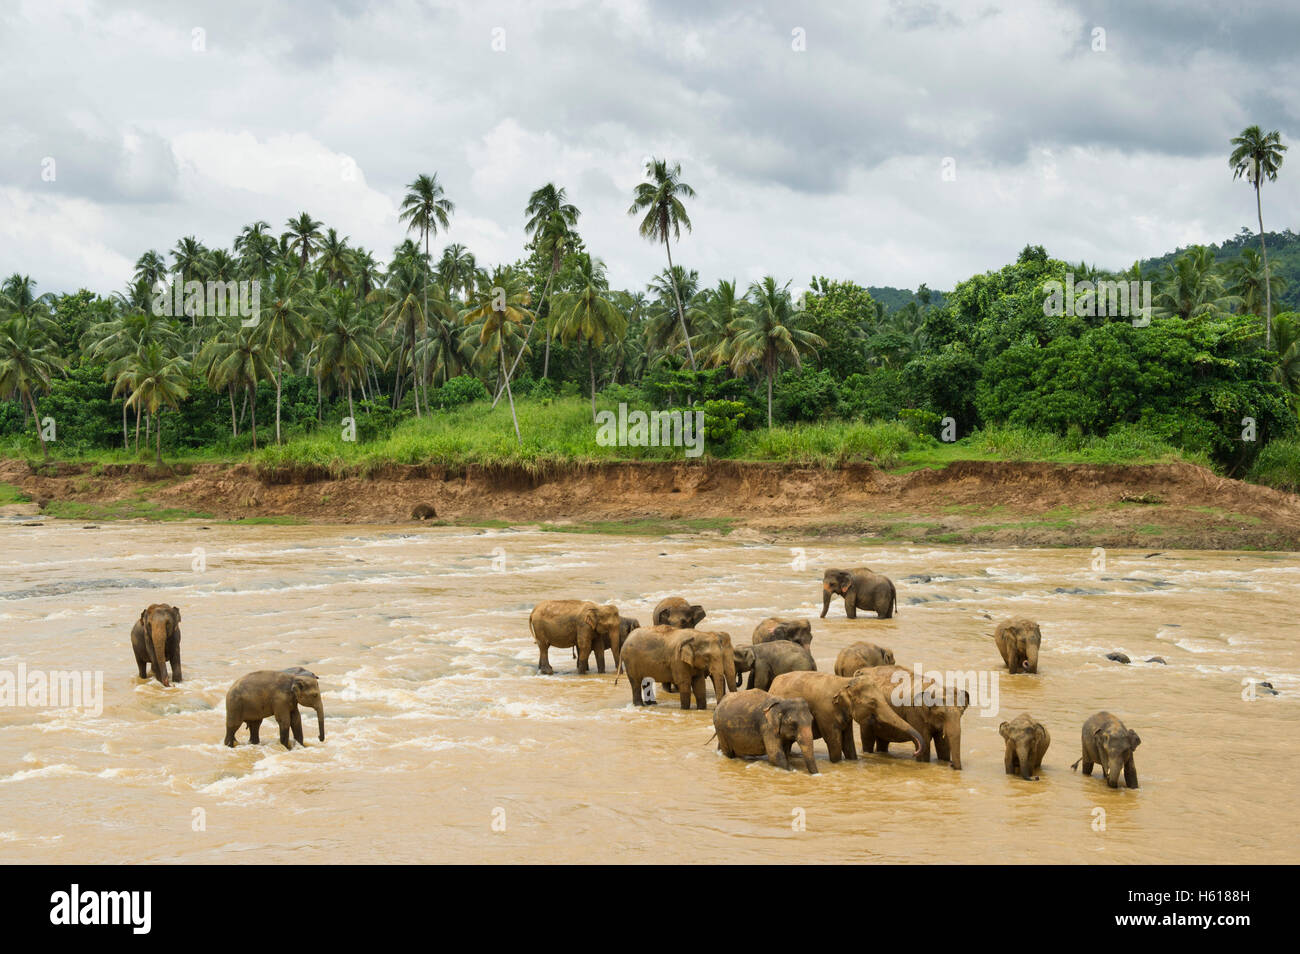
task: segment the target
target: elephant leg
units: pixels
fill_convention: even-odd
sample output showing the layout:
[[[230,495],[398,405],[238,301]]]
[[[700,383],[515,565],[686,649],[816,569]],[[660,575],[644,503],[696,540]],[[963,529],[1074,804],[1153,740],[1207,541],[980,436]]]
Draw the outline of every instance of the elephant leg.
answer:
[[[1014,746],[1008,742],[1004,752],[1004,770],[1006,774],[1015,774],[1018,758]]]
[[[238,718],[231,718],[228,714],[224,744],[229,747],[235,747],[235,735],[241,723]]]
[[[854,723],[849,719],[841,730],[842,746],[843,753],[846,760],[858,760],[858,755],[855,746],[853,727]]]
[[[280,743],[287,749],[292,749],[292,742],[290,738],[291,726],[291,719],[287,710],[275,713],[275,717],[280,730]]]
[[[148,679],[147,670],[147,665],[146,661],[142,660],[137,657],[137,663],[140,679]]]
[[[180,655],[179,644],[173,650],[170,660],[172,680],[178,683],[182,681],[181,659]]]
[[[852,594],[846,594],[844,598],[845,602],[846,617],[851,620],[856,619],[857,609],[857,605],[856,596]]]
[[[638,675],[634,675],[630,669],[627,673],[632,692],[632,701],[634,706],[643,706],[646,704],[643,698],[641,686],[641,679]]]
[[[950,746],[946,734],[939,732],[934,735],[934,743],[936,756],[939,760],[946,761],[951,761],[950,750]]]
[[[539,641],[539,658],[538,667],[540,673],[550,675],[555,673],[549,662],[548,657],[548,644]]]
[[[832,763],[839,762],[843,756],[842,747],[842,733],[836,725],[832,724],[827,726],[822,730],[822,734],[828,749],[829,759]]]
[[[260,744],[260,727],[263,719],[250,719],[245,722],[249,730],[251,744]]]
[[[867,754],[873,751],[875,742],[874,733],[865,722],[859,725],[859,731],[862,753]]]
[[[291,713],[290,718],[292,734],[299,745],[305,745],[300,711],[295,708]]]
[[[587,674],[589,667],[589,658],[592,651],[592,643],[590,639],[579,636],[577,644],[578,664],[578,670],[579,674]]]
[[[599,674],[603,674],[606,672],[605,659],[605,651],[603,645],[595,647],[595,653],[597,669]]]
[[[927,763],[931,761],[931,751],[932,731],[928,726],[923,728],[920,733],[922,741],[922,745],[915,755],[915,760]]]
[[[697,709],[704,710],[707,708],[706,685],[705,675],[701,674],[693,677],[691,686],[696,702]]]
[[[684,710],[690,709],[691,701],[691,685],[684,683],[679,690],[680,708]]]

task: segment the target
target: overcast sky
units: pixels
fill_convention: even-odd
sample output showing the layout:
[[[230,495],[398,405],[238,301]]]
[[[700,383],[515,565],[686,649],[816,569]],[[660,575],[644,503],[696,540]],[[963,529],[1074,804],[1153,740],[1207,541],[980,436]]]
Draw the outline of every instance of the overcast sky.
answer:
[[[647,155],[670,156],[699,195],[688,207],[695,226],[673,255],[709,283],[774,274],[800,288],[816,273],[876,285],[944,287],[1012,260],[1025,243],[1041,243],[1055,256],[1117,268],[1181,245],[1221,240],[1255,223],[1254,194],[1227,169],[1228,139],[1250,123],[1278,129],[1289,143],[1300,126],[1300,3],[1162,2],[782,3],[759,0],[576,0],[506,3],[223,0],[219,3],[0,0],[0,273],[30,273],[41,291],[121,289],[145,249],[169,251],[184,234],[226,248],[244,224],[263,218],[279,230],[304,209],[386,261],[405,234],[395,215],[406,185],[417,174],[436,171],[456,209],[450,230],[433,243],[461,242],[485,265],[521,257],[526,197],[547,180],[564,186],[582,212],[579,229],[618,287],[641,287],[664,265],[662,248],[641,239],[627,209]],[[1278,181],[1264,188],[1265,228],[1296,227],[1300,214],[1300,154],[1293,150]]]

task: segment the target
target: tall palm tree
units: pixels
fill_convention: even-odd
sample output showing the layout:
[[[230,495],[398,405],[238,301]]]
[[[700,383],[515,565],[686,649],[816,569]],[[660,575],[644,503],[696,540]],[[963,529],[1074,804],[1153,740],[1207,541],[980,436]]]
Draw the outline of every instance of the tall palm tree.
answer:
[[[362,247],[357,247],[351,251],[349,274],[349,278],[356,290],[357,296],[364,301],[379,282],[382,272],[381,266],[374,258],[370,251]]]
[[[282,267],[274,272],[269,303],[262,305],[256,331],[266,355],[275,360],[274,379],[276,394],[276,443],[281,444],[281,417],[283,369],[298,347],[307,337],[309,331],[304,300],[308,294],[304,286],[302,272]]]
[[[650,181],[641,183],[636,187],[633,204],[628,211],[629,216],[645,212],[639,228],[641,236],[652,241],[663,241],[668,260],[669,274],[673,279],[673,287],[683,339],[692,370],[696,370],[696,362],[691,344],[680,293],[675,280],[669,238],[679,238],[682,225],[690,232],[692,227],[681,198],[693,198],[696,194],[692,188],[680,179],[681,168],[679,162],[669,166],[667,161],[651,158],[646,162],[646,174]]]
[[[529,309],[530,297],[525,281],[512,269],[499,266],[492,274],[481,273],[462,316],[465,322],[479,325],[479,347],[475,354],[475,361],[495,356],[499,374],[503,380],[510,407],[518,444],[522,442],[508,371],[506,352],[510,338],[525,321],[533,319],[533,312]]]
[[[208,249],[193,236],[186,236],[178,241],[172,252],[173,258],[172,271],[176,273],[184,280],[202,281],[206,280]]]
[[[424,298],[426,270],[421,262],[422,254],[410,241],[398,249],[384,284],[373,291],[367,300],[378,303],[381,310],[379,328],[390,327],[402,335],[394,370],[393,409],[399,407],[402,398],[405,370],[409,363],[413,387],[418,387],[418,377],[415,366],[417,341],[427,323]]]
[[[437,267],[437,280],[445,288],[449,295],[464,299],[469,293],[473,286],[476,269],[475,256],[461,244],[453,243],[444,248]]]
[[[279,257],[279,247],[277,241],[270,233],[271,225],[262,219],[244,227],[234,241],[233,249],[245,274],[255,279],[259,279],[272,271]]]
[[[691,310],[693,324],[696,329],[696,341],[701,358],[706,367],[722,367],[731,363],[734,350],[736,326],[749,304],[746,294],[738,294],[734,281],[721,280],[716,289],[706,291],[698,296],[696,305]]]
[[[654,277],[647,287],[654,296],[654,306],[651,310],[646,327],[647,344],[666,352],[686,347],[682,334],[686,326],[677,319],[676,302],[680,299],[689,303],[694,302],[699,292],[699,275],[695,269],[687,270],[678,264]]]
[[[157,342],[173,352],[181,349],[182,341],[169,317],[155,314],[149,308],[139,308],[88,327],[81,340],[82,351],[90,361],[105,363],[104,381],[117,381],[130,366],[133,359],[148,344]],[[119,389],[115,389],[112,397],[123,397],[122,410],[123,448],[129,449],[126,394]]]
[[[576,255],[574,283],[571,289],[558,295],[555,301],[557,332],[565,342],[580,339],[586,341],[587,349],[593,423],[596,419],[594,350],[604,344],[606,338],[621,338],[627,330],[627,319],[610,298],[604,264],[586,253]]]
[[[1226,292],[1222,277],[1217,272],[1212,251],[1205,246],[1193,246],[1166,266],[1166,274],[1156,285],[1152,303],[1162,316],[1189,318],[1216,314],[1230,310],[1235,299]]]
[[[64,365],[56,353],[54,344],[37,319],[13,312],[0,325],[0,396],[18,399],[20,406],[24,401],[30,411],[44,459],[49,460],[49,449],[44,438],[35,398],[37,393],[50,391],[52,375]]]
[[[801,367],[800,354],[825,345],[824,339],[802,328],[789,293],[789,283],[777,287],[775,277],[767,276],[760,281],[752,283],[747,294],[753,303],[736,322],[734,343],[731,360],[732,368],[739,373],[752,366],[758,366],[766,376],[768,428],[772,428],[772,391],[775,374],[784,360],[791,359],[797,368]]]
[[[179,403],[188,395],[187,367],[183,357],[167,353],[160,343],[153,342],[146,346],[136,357],[131,368],[123,374],[131,390],[128,404],[146,410],[153,422],[156,436],[156,463],[161,466],[161,427],[159,419],[160,411],[166,406],[178,411]]]
[[[132,281],[136,284],[141,284],[150,289],[158,282],[165,280],[168,271],[165,260],[160,252],[150,250],[142,254],[137,260]]]
[[[577,221],[581,214],[577,207],[567,202],[566,189],[548,183],[531,193],[525,212],[528,217],[524,229],[539,255],[548,260],[547,279],[536,310],[539,320],[543,307],[548,301],[554,278],[559,270],[565,254],[573,244]],[[548,321],[542,378],[548,378],[550,348],[552,333],[548,312]],[[533,331],[530,325],[528,336]]]
[[[1265,135],[1258,125],[1252,125],[1231,140],[1233,150],[1229,158],[1229,164],[1233,171],[1234,180],[1243,176],[1253,185],[1256,193],[1260,243],[1264,269],[1266,347],[1271,348],[1271,293],[1266,245],[1262,220],[1261,187],[1265,178],[1275,182],[1287,147],[1281,143],[1279,131],[1273,130]]]
[[[429,273],[431,266],[430,247],[430,236],[437,233],[440,226],[445,231],[449,226],[450,217],[454,210],[454,204],[446,197],[435,173],[431,175],[420,175],[410,184],[399,211],[399,220],[407,225],[408,231],[419,231],[424,241],[424,314],[428,312],[428,295]],[[415,406],[417,417],[420,413],[419,388],[417,382]],[[427,392],[425,396],[427,408]]]
[[[1231,292],[1241,300],[1241,313],[1256,315],[1261,313],[1261,305],[1267,306],[1267,301],[1273,291],[1280,293],[1285,287],[1285,280],[1283,276],[1268,276],[1263,265],[1261,255],[1258,251],[1246,247],[1238,258],[1228,263],[1227,272]]]
[[[330,284],[340,288],[350,272],[352,251],[347,244],[348,236],[339,237],[336,229],[331,227],[327,229],[318,249],[316,264],[317,268],[324,272]]]
[[[320,374],[336,378],[346,391],[350,416],[354,417],[353,384],[364,382],[368,369],[382,362],[378,339],[366,306],[358,302],[355,297],[340,291],[331,291],[321,298],[317,305],[320,334],[313,348]]]
[[[285,249],[289,254],[297,253],[300,268],[305,269],[311,258],[318,250],[322,236],[320,229],[323,223],[313,219],[305,210],[298,217],[288,219],[286,223],[286,231],[282,236],[282,244],[286,239]]]
[[[1279,355],[1278,363],[1273,370],[1273,378],[1284,386],[1289,393],[1293,408],[1300,408],[1300,314],[1292,312],[1284,312],[1276,316],[1275,325],[1277,350]]]
[[[256,390],[259,382],[273,376],[273,371],[265,351],[263,340],[256,327],[244,326],[239,316],[231,316],[221,320],[221,332],[206,341],[198,356],[197,365],[201,368],[214,391],[229,387],[232,397],[232,421],[235,421],[233,395],[236,389],[244,391],[246,404],[251,404],[251,429],[253,449],[257,450],[256,411]]]

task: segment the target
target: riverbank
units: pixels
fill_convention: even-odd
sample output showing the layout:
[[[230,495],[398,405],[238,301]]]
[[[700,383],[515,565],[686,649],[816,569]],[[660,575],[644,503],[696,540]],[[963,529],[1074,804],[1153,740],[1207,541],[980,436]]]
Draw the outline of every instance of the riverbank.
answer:
[[[349,524],[410,524],[418,507],[432,507],[430,522],[464,526],[528,526],[561,532],[717,533],[756,539],[811,537],[917,543],[1150,548],[1300,550],[1300,496],[1217,476],[1204,467],[1180,462],[1136,465],[957,460],[940,467],[889,472],[867,463],[820,466],[726,460],[577,463],[526,467],[514,465],[390,465],[352,471],[306,465],[202,464],[173,465],[60,463],[40,466],[13,459],[0,461],[0,512],[4,514],[95,522],[127,519]]]

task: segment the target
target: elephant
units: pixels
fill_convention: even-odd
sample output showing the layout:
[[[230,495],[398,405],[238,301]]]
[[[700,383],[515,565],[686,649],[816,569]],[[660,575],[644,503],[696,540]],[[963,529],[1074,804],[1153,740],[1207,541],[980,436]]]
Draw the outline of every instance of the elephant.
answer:
[[[1027,781],[1036,778],[1044,756],[1051,742],[1050,734],[1046,728],[1026,712],[1012,720],[1003,722],[999,725],[999,732],[1005,741],[1004,766],[1006,774],[1018,774]]]
[[[790,752],[793,742],[798,742],[805,767],[810,774],[818,774],[813,747],[813,715],[805,699],[776,698],[763,690],[750,689],[727,695],[715,708],[713,719],[719,752],[729,758],[744,756],[766,755],[772,765],[790,770]]]
[[[825,618],[833,595],[843,596],[847,618],[856,619],[858,609],[875,611],[879,619],[890,619],[897,611],[897,598],[895,586],[891,580],[864,567],[847,570],[831,569],[826,570],[823,577],[823,608],[820,617]]]
[[[751,689],[768,690],[772,682],[776,677],[785,673],[799,671],[816,671],[816,664],[810,652],[800,644],[785,640],[757,644],[750,649],[754,659],[754,663],[746,688]]]
[[[641,623],[637,619],[624,616],[620,616],[620,634],[619,641],[620,647],[632,631],[641,627]],[[598,654],[602,654],[607,649],[614,653],[616,667],[620,655],[614,652],[614,648],[601,631],[593,640],[593,650]],[[576,644],[573,649],[573,658],[577,659],[577,649]],[[603,667],[597,671],[604,672]]]
[[[895,714],[880,687],[870,679],[861,677],[845,678],[828,673],[800,671],[779,675],[772,682],[768,693],[784,698],[802,698],[808,703],[814,718],[814,738],[821,737],[825,739],[831,762],[857,759],[853,735],[853,722],[865,725],[876,720],[895,727],[898,732],[912,739],[919,752],[922,740],[919,733]]]
[[[1000,653],[1010,673],[1036,673],[1037,669],[1041,636],[1039,624],[1022,616],[1000,621],[996,627],[993,637]]]
[[[1102,711],[1095,714],[1084,723],[1081,734],[1082,748],[1081,758],[1072,765],[1072,771],[1082,762],[1082,773],[1090,777],[1094,762],[1099,764],[1110,788],[1118,788],[1121,768],[1126,786],[1132,790],[1140,787],[1132,753],[1142,742],[1135,731],[1127,729],[1120,719],[1107,711]]]
[[[686,599],[679,597],[667,597],[658,603],[653,612],[652,625],[667,625],[677,629],[695,628],[707,615],[702,605],[689,603]]]
[[[716,699],[720,702],[728,691],[728,666],[734,674],[734,662],[730,660],[730,635],[662,625],[638,629],[631,633],[623,649],[619,670],[626,672],[632,691],[633,705],[645,705],[642,694],[642,680],[649,677],[659,682],[678,686],[681,709],[689,709],[693,692],[699,710],[707,709],[705,683],[706,677],[712,680]]]
[[[841,650],[836,659],[834,670],[836,675],[850,677],[860,669],[895,664],[895,658],[893,652],[869,642],[861,641]]]
[[[159,603],[151,605],[143,611],[131,630],[130,638],[141,679],[147,679],[146,662],[152,667],[152,675],[168,688],[173,680],[178,683],[182,680],[180,648],[181,634],[179,627],[181,616],[179,607]],[[164,662],[170,662],[172,679],[168,677]]]
[[[758,624],[753,632],[752,641],[754,645],[780,640],[790,641],[809,649],[812,641],[811,622],[805,618],[788,618],[768,617]]]
[[[747,673],[751,673],[754,668],[755,662],[755,655],[752,647],[740,646],[742,647],[733,647],[733,652],[735,669],[739,687],[739,678]]]
[[[577,655],[577,667],[580,674],[587,674],[589,655],[595,649],[598,672],[605,673],[604,645],[610,646],[617,667],[621,653],[621,619],[617,606],[610,604],[601,606],[589,601],[575,600],[548,600],[537,604],[529,616],[530,631],[539,649],[539,672],[549,675],[554,673],[548,658],[548,647],[567,648],[574,647]]]
[[[931,740],[939,760],[949,760],[954,770],[961,770],[961,719],[970,702],[969,694],[961,689],[948,689],[933,680],[924,680],[916,686],[912,671],[896,666],[881,666],[858,671],[858,677],[872,681],[889,700],[893,712],[920,735],[921,741],[914,756],[917,761],[929,762]],[[896,723],[876,723],[863,723],[861,735],[863,750],[887,753],[891,743],[908,741],[912,735],[900,735]]]
[[[235,734],[241,724],[248,724],[251,744],[260,744],[259,732],[262,719],[274,715],[280,730],[280,743],[291,750],[290,731],[300,745],[305,745],[301,719],[298,709],[299,704],[315,709],[317,714],[319,739],[325,741],[324,710],[317,678],[305,669],[296,668],[282,671],[263,670],[247,674],[233,684],[226,696],[226,728],[225,745],[234,748]]]

